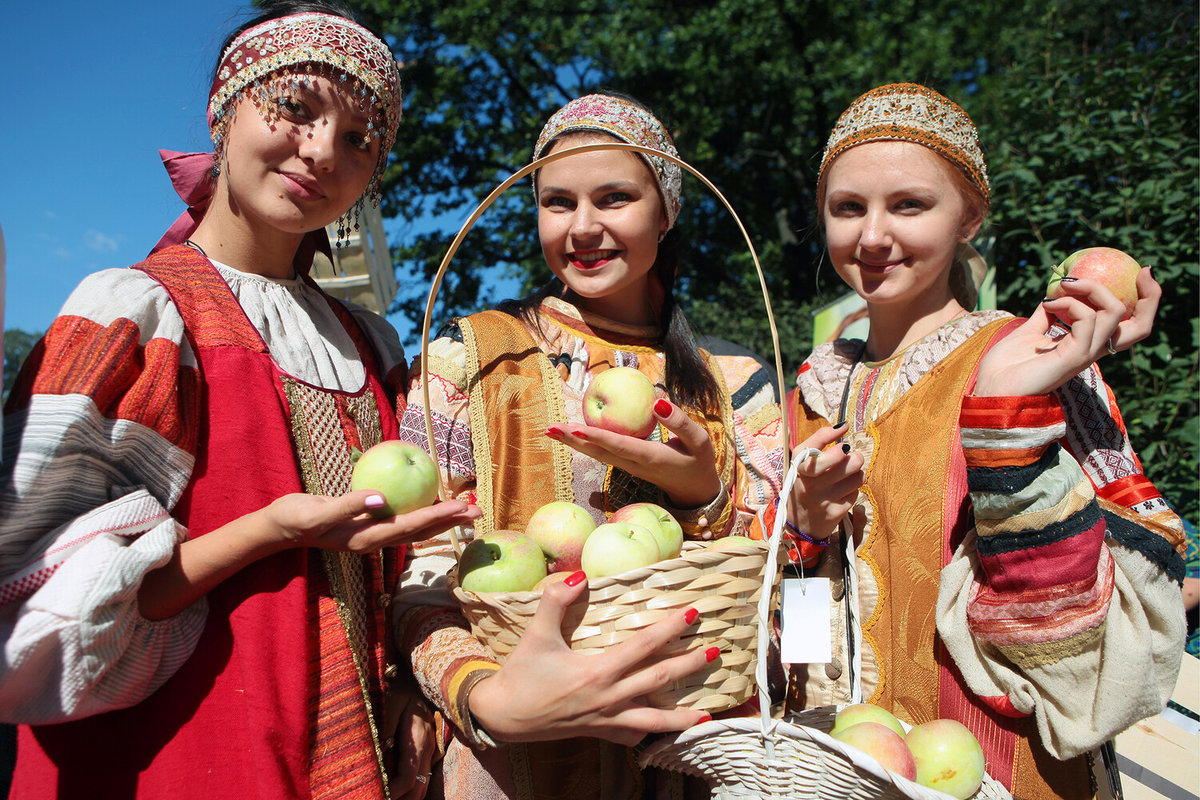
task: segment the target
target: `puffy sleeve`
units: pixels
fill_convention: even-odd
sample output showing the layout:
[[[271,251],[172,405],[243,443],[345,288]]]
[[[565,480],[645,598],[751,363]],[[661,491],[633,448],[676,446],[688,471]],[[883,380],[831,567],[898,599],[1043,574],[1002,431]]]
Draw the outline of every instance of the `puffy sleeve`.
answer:
[[[208,605],[202,600],[172,618],[153,622],[140,616],[136,595],[144,574],[167,563],[187,532],[170,514],[188,483],[194,463],[198,420],[199,374],[178,313],[159,283],[136,270],[111,270],[91,276],[79,286],[28,359],[6,407],[0,510],[0,638],[4,645],[0,682],[0,716],[5,722],[52,723],[137,704],[164,683],[191,654],[203,629]]]
[[[395,598],[396,640],[400,652],[409,654],[413,674],[427,697],[437,705],[468,742],[478,747],[492,742],[474,726],[467,705],[470,688],[500,667],[472,635],[445,580],[455,561],[448,533],[436,538],[414,546]],[[458,327],[451,324],[429,346],[430,407],[439,467],[450,497],[475,502],[475,465],[472,453],[465,350]],[[401,419],[401,438],[428,449],[419,361],[413,362],[407,407]]]
[[[964,398],[960,420],[975,526],[943,573],[938,604],[938,632],[972,690],[987,704],[1010,716],[1036,715],[1042,742],[1054,756],[1065,759],[1086,752],[1140,720],[1161,712],[1175,685],[1183,643],[1181,524],[1143,474],[1124,434],[1124,426],[1110,393],[1093,368],[1055,394],[1040,397]]]

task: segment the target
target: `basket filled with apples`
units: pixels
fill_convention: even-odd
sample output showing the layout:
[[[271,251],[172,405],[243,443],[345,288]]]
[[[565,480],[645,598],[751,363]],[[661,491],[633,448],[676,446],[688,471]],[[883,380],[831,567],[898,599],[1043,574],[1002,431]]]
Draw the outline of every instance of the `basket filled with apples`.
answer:
[[[934,720],[913,727],[881,708],[867,704],[815,709],[787,715],[782,719],[773,718],[767,683],[765,622],[769,617],[764,603],[756,620],[765,628],[758,640],[759,656],[755,676],[759,697],[759,718],[741,717],[708,721],[654,743],[639,756],[641,765],[679,771],[707,780],[716,799],[767,798],[783,800],[866,800],[874,798],[924,800],[1013,800],[1009,791],[986,774],[983,751],[971,732],[956,720]],[[819,452],[809,447],[794,458],[780,493],[787,496],[796,479],[800,463]],[[784,515],[777,515],[770,542],[782,541]],[[778,555],[768,547],[769,561]]]
[[[583,569],[589,579],[585,600],[571,606],[561,627],[565,641],[577,652],[601,653],[674,612],[694,607],[701,615],[701,623],[661,651],[668,655],[716,647],[720,654],[704,668],[647,697],[648,704],[663,707],[686,707],[716,713],[738,705],[753,697],[758,628],[756,616],[762,591],[771,591],[781,572],[778,566],[766,577],[768,543],[736,535],[707,542],[685,541],[683,528],[667,509],[651,502],[637,502],[620,508],[598,526],[588,510],[571,502],[553,501],[534,512],[523,531],[498,530],[469,542],[448,581],[475,635],[501,663],[513,651],[537,609],[543,587]],[[599,374],[582,398],[586,423],[644,439],[656,425],[651,409],[657,395],[651,381],[636,369],[615,367]]]

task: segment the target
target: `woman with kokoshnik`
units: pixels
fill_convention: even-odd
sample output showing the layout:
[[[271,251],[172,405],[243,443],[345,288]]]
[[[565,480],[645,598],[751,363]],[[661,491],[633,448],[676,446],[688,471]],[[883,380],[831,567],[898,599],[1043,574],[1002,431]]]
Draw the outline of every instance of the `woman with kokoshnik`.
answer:
[[[348,492],[351,452],[397,436],[408,370],[395,332],[374,314],[323,295],[307,274],[314,250],[329,247],[323,229],[377,189],[401,112],[399,71],[387,44],[325,2],[281,2],[231,36],[218,63],[208,106],[216,155],[169,155],[165,163],[189,208],[147,260],[130,269],[100,272],[83,282],[30,358],[8,404],[0,517],[0,581],[5,667],[0,676],[0,711],[5,721],[22,723],[12,797],[378,798],[424,796],[433,753],[432,716],[406,684],[392,640],[390,600],[400,568],[396,546],[473,521],[479,511],[458,500],[379,521],[364,513],[385,504],[376,491]],[[509,692],[471,709],[485,723],[523,713],[579,717],[574,708],[549,706],[539,692],[544,678],[515,664],[493,676]],[[681,614],[642,636],[643,650],[614,655],[608,671],[618,676],[688,624]],[[655,730],[687,727],[699,714],[663,711],[625,722]],[[671,681],[704,663],[699,654],[662,662],[663,680]],[[548,593],[544,625],[555,632],[567,591]],[[532,660],[569,675],[571,666],[553,654]],[[627,688],[636,695],[659,685],[650,680]]]
[[[1138,278],[1139,302],[1130,320],[1113,294],[1095,281],[1066,279],[1064,297],[1045,301],[1025,322],[998,311],[977,311],[971,271],[983,261],[966,243],[978,232],[989,204],[989,182],[975,126],[958,105],[921,85],[882,86],[860,97],[840,118],[825,149],[816,195],[830,260],[843,279],[866,301],[870,325],[868,338],[820,344],[802,367],[787,406],[795,442],[814,433],[843,444],[802,465],[787,510],[808,574],[831,578],[834,654],[831,664],[792,664],[787,702],[790,711],[854,701],[853,686],[861,683],[861,697],[914,724],[946,716],[967,724],[983,746],[989,773],[1026,800],[1092,797],[1088,752],[1140,719],[1159,713],[1174,688],[1182,642],[1180,522],[1142,472],[1115,402],[1093,361],[1148,336],[1161,290],[1144,268]]]
[[[679,520],[688,538],[709,539],[747,531],[756,511],[778,492],[780,414],[767,373],[751,358],[715,357],[699,349],[671,292],[678,270],[681,169],[668,159],[626,151],[603,150],[561,158],[534,172],[539,240],[553,280],[530,297],[451,322],[430,345],[430,408],[438,452],[451,496],[477,503],[484,515],[475,523],[475,537],[502,529],[524,530],[531,515],[545,503],[564,499],[587,509],[598,524],[626,504],[644,501],[661,504]],[[506,732],[479,725],[454,710],[463,692],[487,688],[496,663],[471,636],[443,577],[455,566],[447,536],[416,546],[416,558],[403,578],[397,640],[412,655],[414,672],[426,692],[458,725],[442,768],[447,795],[477,798],[570,798],[605,800],[641,797],[647,786],[631,749],[641,735],[579,738],[579,732],[546,730],[545,743],[497,748]],[[676,149],[664,125],[644,106],[620,95],[592,94],[571,101],[549,118],[533,150],[535,159],[575,146],[616,141],[644,146],[674,156]],[[637,368],[657,385],[659,434],[643,441],[583,424],[582,396],[595,376],[617,366]],[[425,443],[421,387],[415,374],[401,436]],[[565,581],[582,592],[587,576],[580,571]],[[569,693],[556,675],[547,686]]]

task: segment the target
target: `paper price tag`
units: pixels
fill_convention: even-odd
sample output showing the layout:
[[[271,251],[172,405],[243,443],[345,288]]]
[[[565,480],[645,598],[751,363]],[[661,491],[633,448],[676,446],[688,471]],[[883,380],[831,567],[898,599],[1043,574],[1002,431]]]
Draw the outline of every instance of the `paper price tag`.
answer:
[[[832,631],[830,578],[788,578],[781,581],[781,659],[785,664],[800,663],[829,663],[832,659]]]

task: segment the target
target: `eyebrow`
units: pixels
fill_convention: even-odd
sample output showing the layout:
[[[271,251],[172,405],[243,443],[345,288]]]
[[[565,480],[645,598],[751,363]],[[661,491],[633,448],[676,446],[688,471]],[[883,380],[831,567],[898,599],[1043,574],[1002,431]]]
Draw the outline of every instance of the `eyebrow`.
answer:
[[[600,185],[595,190],[605,192],[617,190],[626,190],[632,188],[639,188],[638,182],[627,180],[620,180]],[[544,193],[559,194],[570,194],[573,190],[567,188],[554,186],[545,186],[539,191],[539,195]]]

